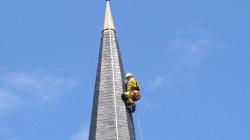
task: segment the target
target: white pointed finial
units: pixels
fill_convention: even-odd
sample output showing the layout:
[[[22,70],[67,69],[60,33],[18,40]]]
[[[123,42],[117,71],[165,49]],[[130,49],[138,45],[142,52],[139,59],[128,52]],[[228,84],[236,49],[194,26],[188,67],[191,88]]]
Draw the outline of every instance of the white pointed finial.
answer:
[[[105,17],[104,18],[103,29],[101,30],[115,30],[115,29],[112,16],[109,3],[110,0],[106,0],[107,4],[106,5]]]

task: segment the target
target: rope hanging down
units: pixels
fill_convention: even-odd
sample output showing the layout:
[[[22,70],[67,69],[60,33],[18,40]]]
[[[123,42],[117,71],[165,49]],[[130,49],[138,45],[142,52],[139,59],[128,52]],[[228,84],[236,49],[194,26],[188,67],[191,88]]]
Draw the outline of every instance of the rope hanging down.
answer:
[[[139,128],[141,139],[142,140],[143,140],[143,137],[140,124],[139,119],[138,113],[137,110],[139,109],[136,109],[136,112],[137,120]]]

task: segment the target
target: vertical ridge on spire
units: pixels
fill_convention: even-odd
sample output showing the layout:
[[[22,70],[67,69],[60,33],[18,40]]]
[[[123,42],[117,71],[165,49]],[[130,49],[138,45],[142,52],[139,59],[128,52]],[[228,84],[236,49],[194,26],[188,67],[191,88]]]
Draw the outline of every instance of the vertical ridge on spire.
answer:
[[[115,26],[114,25],[111,11],[110,7],[109,0],[106,0],[106,9],[104,19],[102,32],[104,30],[115,30]]]

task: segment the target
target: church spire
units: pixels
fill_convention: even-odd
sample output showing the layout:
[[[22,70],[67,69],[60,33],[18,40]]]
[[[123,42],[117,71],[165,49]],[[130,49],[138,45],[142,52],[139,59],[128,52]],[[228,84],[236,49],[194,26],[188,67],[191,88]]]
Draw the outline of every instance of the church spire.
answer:
[[[102,31],[107,30],[111,29],[109,30],[115,30],[115,29],[112,16],[110,8],[109,0],[106,0],[106,8],[104,20],[103,27]]]
[[[128,111],[124,103],[121,98],[121,95],[124,91],[124,72],[121,55],[114,26],[110,8],[109,4],[109,0],[106,0],[106,9],[104,22],[99,52],[99,56],[96,77],[93,101],[91,120],[90,127],[89,136],[89,140],[108,140],[106,139],[115,140],[135,140],[136,138],[135,134],[132,114]]]

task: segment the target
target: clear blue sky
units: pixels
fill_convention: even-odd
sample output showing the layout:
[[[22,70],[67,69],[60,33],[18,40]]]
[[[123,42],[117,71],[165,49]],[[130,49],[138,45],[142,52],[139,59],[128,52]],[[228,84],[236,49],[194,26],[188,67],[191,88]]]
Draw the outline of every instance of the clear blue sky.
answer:
[[[250,140],[250,135],[250,7],[250,0],[212,0],[208,1],[200,0],[159,0],[155,1],[143,0],[129,1],[111,0],[111,7],[125,70],[134,74],[143,88],[141,100],[137,104],[144,140]],[[100,40],[105,8],[105,0],[0,0],[0,140],[87,140],[89,128]],[[135,126],[138,140],[140,138],[136,119],[134,115]]]

